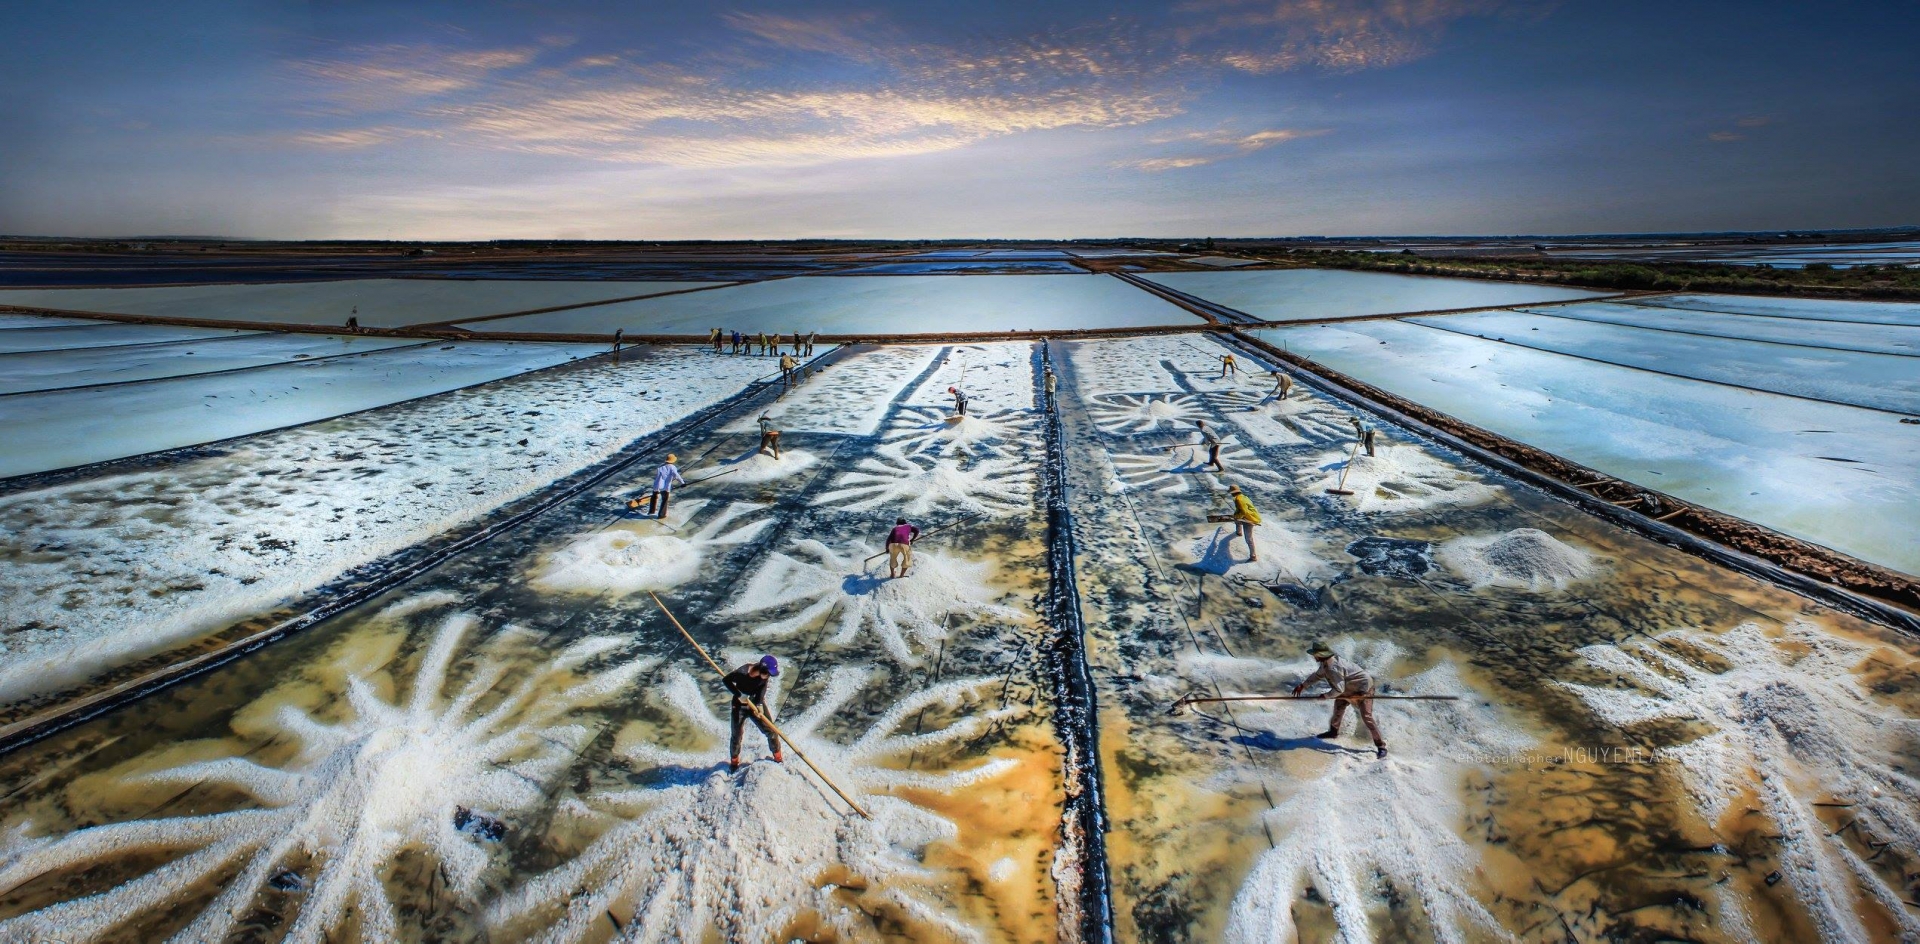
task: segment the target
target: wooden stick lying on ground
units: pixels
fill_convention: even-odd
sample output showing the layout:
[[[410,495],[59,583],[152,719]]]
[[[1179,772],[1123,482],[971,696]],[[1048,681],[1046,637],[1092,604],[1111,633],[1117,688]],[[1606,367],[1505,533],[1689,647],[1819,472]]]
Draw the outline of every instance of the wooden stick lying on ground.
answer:
[[[766,717],[750,699],[744,703],[755,717],[764,724],[811,769],[816,776],[863,818],[872,819],[871,815],[838,786],[808,758],[797,744],[785,735],[771,719]],[[707,664],[724,679],[727,673],[710,656],[704,648],[695,640],[654,591],[648,591],[650,597]]]

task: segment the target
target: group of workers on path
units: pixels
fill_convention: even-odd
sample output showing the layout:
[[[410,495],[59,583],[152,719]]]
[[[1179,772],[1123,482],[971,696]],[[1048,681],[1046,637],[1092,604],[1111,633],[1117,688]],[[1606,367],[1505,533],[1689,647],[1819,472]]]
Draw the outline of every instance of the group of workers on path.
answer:
[[[782,354],[784,344],[790,346],[792,355],[812,356],[818,331],[802,335],[799,331],[792,332],[784,343],[780,334],[761,332],[756,335],[747,335],[738,330],[727,331],[720,328],[711,328],[709,336],[710,343],[714,353],[727,353],[727,341],[731,342],[730,354],[756,354],[760,356],[777,356]]]

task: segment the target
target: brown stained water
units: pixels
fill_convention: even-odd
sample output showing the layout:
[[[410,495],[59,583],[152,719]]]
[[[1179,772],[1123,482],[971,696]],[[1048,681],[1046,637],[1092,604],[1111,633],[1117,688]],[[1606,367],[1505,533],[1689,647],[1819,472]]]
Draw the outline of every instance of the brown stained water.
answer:
[[[1032,345],[953,348],[862,378],[872,395],[894,400],[882,430],[863,434],[791,432],[782,445],[814,456],[790,474],[735,475],[685,489],[666,522],[614,517],[629,494],[646,490],[651,467],[609,484],[344,616],[208,674],[0,759],[0,938],[154,940],[176,933],[250,940],[329,938],[612,940],[655,935],[731,940],[1045,940],[1057,936],[1052,875],[1062,807],[1060,760],[1038,645],[1046,549],[1033,486],[1040,457],[1016,438],[970,428],[960,442],[923,418],[946,371],[966,366],[977,412],[1017,434],[1032,429]],[[749,727],[742,772],[726,772],[726,706],[717,681],[650,602],[654,588],[728,668],[773,651],[784,665],[770,698],[789,737],[875,817],[857,818],[791,754],[778,766]],[[889,582],[882,561],[862,563],[909,496],[923,528],[978,510],[983,516],[922,544],[914,576]],[[672,444],[690,478],[751,456],[757,435],[707,430]],[[868,506],[874,492],[919,477],[941,488]]]
[[[1289,403],[1263,401],[1267,378],[1223,379],[1210,342],[1145,339],[1056,345],[1080,547],[1078,571],[1101,710],[1117,932],[1123,940],[1905,940],[1920,934],[1914,873],[1920,869],[1919,686],[1913,642],[1629,534],[1392,428],[1381,429],[1378,457],[1356,460],[1348,498],[1332,495],[1355,439],[1343,406],[1297,389]],[[1178,696],[1285,692],[1312,668],[1305,646],[1325,640],[1397,691],[1461,695],[1461,702],[1378,703],[1389,759],[1377,760],[1353,717],[1336,743],[1311,737],[1326,726],[1326,704],[1233,703],[1168,714]],[[1260,564],[1205,515],[1228,510],[1227,484],[1241,484],[1264,515]],[[1198,418],[1228,435],[1225,477],[1177,456]]]

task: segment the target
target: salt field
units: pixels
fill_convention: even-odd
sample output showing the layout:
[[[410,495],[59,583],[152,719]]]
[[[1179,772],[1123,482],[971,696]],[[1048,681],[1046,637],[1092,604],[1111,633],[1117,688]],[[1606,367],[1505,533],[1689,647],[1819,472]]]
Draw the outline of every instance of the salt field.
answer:
[[[1920,570],[1920,545],[1911,539],[1920,519],[1920,440],[1888,413],[1655,374],[1396,321],[1303,327],[1262,331],[1261,337],[1363,381],[1464,420],[1599,470],[1909,574]]]
[[[1699,295],[1678,294],[1645,298],[1636,303],[1653,306],[1796,319],[1853,322],[1875,324],[1920,326],[1920,306],[1913,303],[1832,300],[1801,298],[1780,298],[1759,296]]]
[[[1550,310],[1565,317],[1502,311],[1409,318],[1410,323],[1623,366],[1663,372],[1690,378],[1839,403],[1910,414],[1920,414],[1920,362],[1912,356],[1806,346],[1662,331],[1579,319],[1576,311],[1587,306],[1567,306]]]
[[[1083,328],[1116,328],[1200,323],[1196,316],[1112,278],[1076,276],[924,276],[802,277],[747,284],[718,290],[485,322],[485,330],[610,335],[620,328],[631,334],[676,334],[704,336],[713,328],[748,332],[818,332],[837,335],[968,332]]]
[[[1553,302],[1594,297],[1605,293],[1562,287],[1326,269],[1286,269],[1237,272],[1157,272],[1144,276],[1155,283],[1267,321],[1283,322]]]
[[[65,349],[0,355],[0,394],[130,382],[245,369],[307,360],[346,356],[363,352],[436,343],[417,339],[259,333],[246,333],[194,340]]]
[[[627,298],[720,284],[696,281],[593,281],[402,279],[355,279],[332,281],[91,289],[81,288],[0,290],[0,305],[170,318],[252,322],[268,324],[345,325],[350,316],[366,327],[396,327]]]
[[[0,455],[0,478],[54,470],[201,444],[314,421],[495,380],[604,353],[600,346],[496,342],[458,342],[398,347],[337,358],[307,360],[226,373],[174,377],[124,385],[17,394],[0,401],[0,432],[14,447]]]
[[[1858,323],[1825,319],[1791,319],[1693,309],[1678,309],[1645,304],[1621,304],[1597,302],[1538,309],[1536,313],[1558,317],[1625,325],[1683,334],[1858,352],[1920,356],[1920,325]]]
[[[0,354],[51,352],[82,348],[132,346],[180,341],[238,337],[256,332],[239,329],[203,328],[121,324],[108,322],[92,322],[81,324],[46,326],[25,326],[0,332]]]
[[[1,321],[0,336],[53,332],[61,347],[0,354],[0,427],[19,447],[0,511],[0,940],[867,941],[1903,941],[1920,937],[1912,876],[1920,869],[1920,642],[1613,524],[1302,382],[1283,396],[1273,362],[1230,330],[954,343],[820,344],[788,382],[773,355],[705,346],[472,341]],[[1251,327],[1251,335],[1446,413],[1600,469],[1902,571],[1915,572],[1920,446],[1899,419],[1920,404],[1900,308],[1794,310],[1747,298],[1657,296],[1336,324]],[[704,335],[710,327],[858,334],[1191,325],[1201,320],[1136,285],[1096,275],[846,275],[791,278],[469,323],[499,331]],[[1383,754],[1357,716],[1326,737],[1330,701],[1275,701],[1313,673],[1315,643],[1371,673]],[[1261,289],[1300,319],[1434,301],[1429,278]],[[747,723],[734,769],[729,695],[690,637],[725,670],[777,656],[766,699],[785,752]],[[1042,250],[943,250],[875,265],[1060,264]],[[885,545],[899,517],[922,529],[905,574],[894,574]],[[650,511],[656,468],[671,452],[684,479],[658,518]],[[1460,282],[1544,304],[1539,286]],[[1155,279],[1288,275],[1269,271],[1154,273]],[[1259,519],[1237,526],[1231,485]]]

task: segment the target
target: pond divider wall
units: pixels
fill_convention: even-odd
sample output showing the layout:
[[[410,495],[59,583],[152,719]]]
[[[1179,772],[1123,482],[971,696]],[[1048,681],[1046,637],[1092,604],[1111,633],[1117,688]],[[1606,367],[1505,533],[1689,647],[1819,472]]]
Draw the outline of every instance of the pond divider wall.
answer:
[[[778,380],[759,380],[724,399],[631,442],[614,455],[495,510],[480,520],[348,571],[291,604],[299,613],[243,638],[0,727],[0,754],[7,753],[224,665],[294,633],[311,628],[427,572],[450,559],[571,500],[648,457],[659,454],[679,438],[760,399],[781,388]],[[851,349],[842,345],[807,361],[801,370],[807,373],[841,358]]]
[[[1235,330],[1220,333],[1221,340],[1295,368],[1303,381],[1337,398],[1374,413],[1546,491],[1598,517],[1733,570],[1757,578],[1851,615],[1920,636],[1920,578],[1903,574],[1598,471],[1447,415]],[[1630,508],[1648,501],[1661,511],[1650,516]],[[1622,498],[1609,499],[1601,493],[1619,487]]]
[[[1103,944],[1112,940],[1111,884],[1105,842],[1108,824],[1099,749],[1098,712],[1091,672],[1086,658],[1085,631],[1075,571],[1076,548],[1066,474],[1065,438],[1058,413],[1043,384],[1036,384],[1045,430],[1046,462],[1043,477],[1047,514],[1047,556],[1049,575],[1045,612],[1049,635],[1044,654],[1053,689],[1056,728],[1064,750],[1063,779],[1066,797],[1062,815],[1062,837],[1054,871],[1059,897],[1062,938],[1077,931],[1079,941]],[[1050,350],[1043,341],[1038,356],[1041,368],[1051,368]]]

